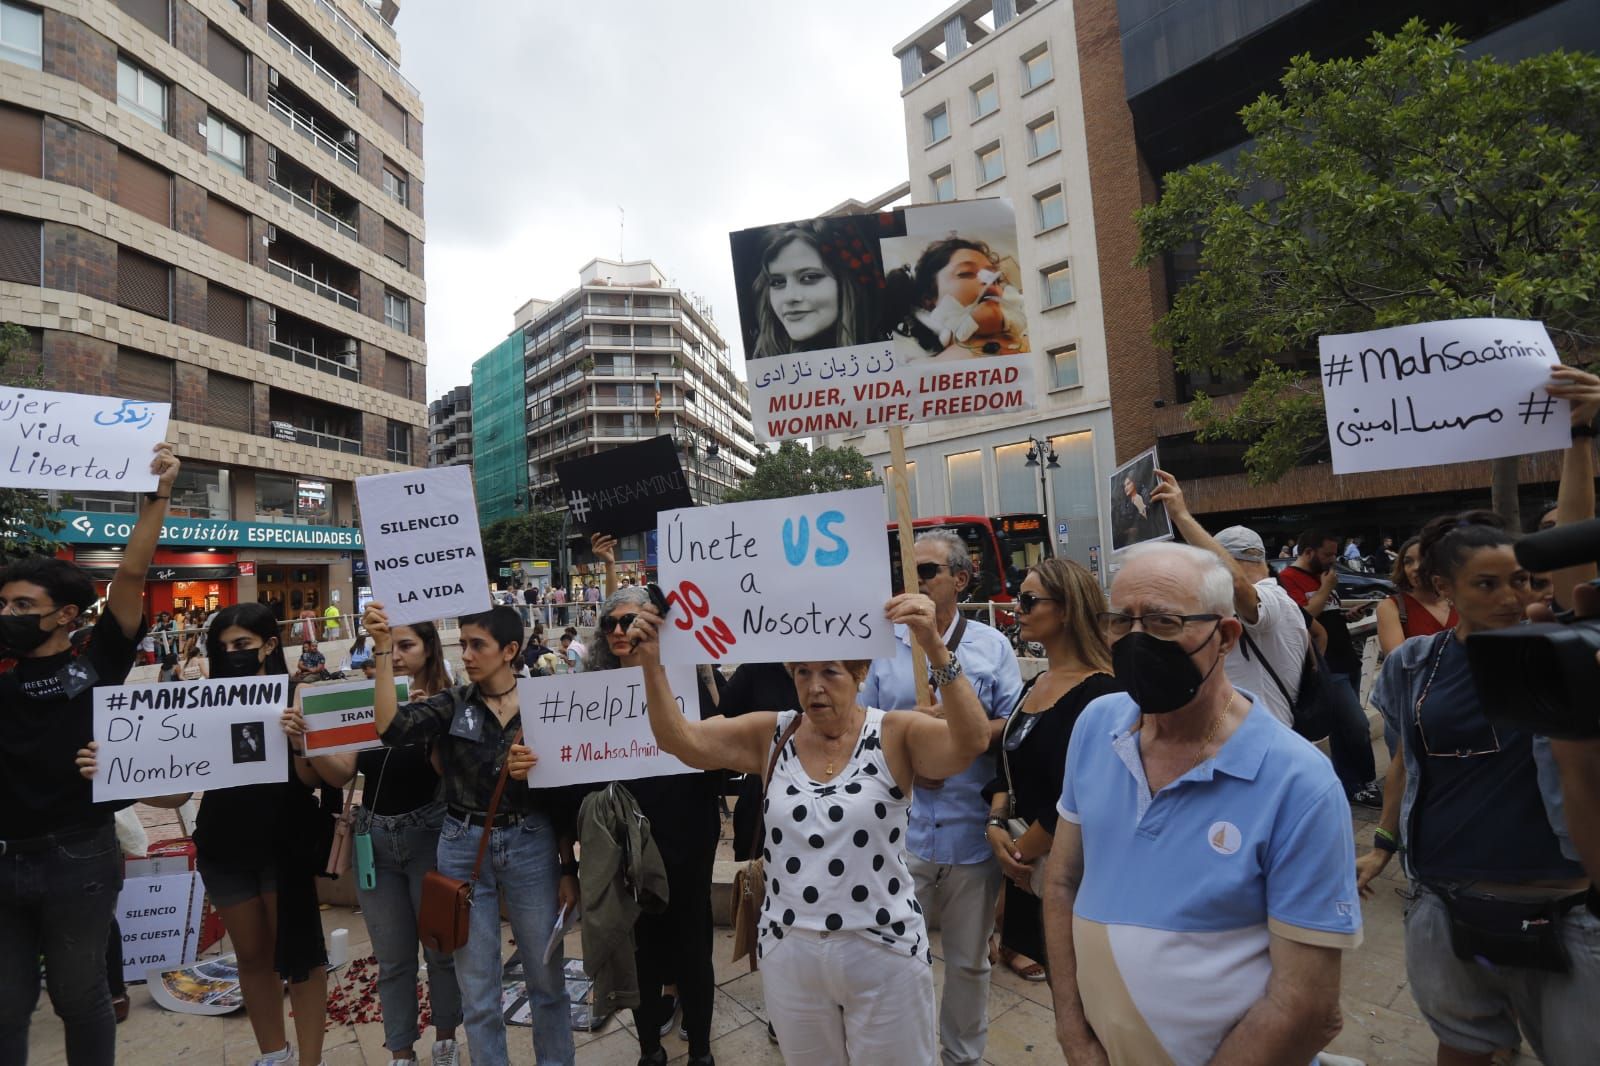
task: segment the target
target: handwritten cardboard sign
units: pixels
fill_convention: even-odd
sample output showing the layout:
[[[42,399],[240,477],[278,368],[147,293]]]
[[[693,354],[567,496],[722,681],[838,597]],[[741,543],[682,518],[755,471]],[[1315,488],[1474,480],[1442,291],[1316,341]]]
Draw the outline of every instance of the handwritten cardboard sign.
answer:
[[[126,982],[144,981],[148,970],[155,968],[173,968],[193,962],[197,953],[196,873],[186,873],[152,877],[130,877],[125,880],[117,904],[117,923],[121,933],[123,977]]]
[[[619,537],[655,528],[659,511],[694,506],[672,438],[661,435],[650,440],[563,462],[555,467],[571,519],[582,533],[600,532]]]
[[[1559,356],[1540,322],[1502,319],[1464,319],[1424,323],[1319,338],[1321,372],[1334,473],[1345,474],[1489,459],[1567,448],[1571,442],[1569,402],[1549,396],[1544,387]]]
[[[909,207],[879,214],[829,217],[738,231],[731,236],[754,424],[759,440],[771,441],[944,419],[1009,413],[1034,408],[1034,367],[1013,212],[1008,200],[992,199]],[[1059,301],[1070,298],[1070,283],[1063,276],[1043,299]]]
[[[384,604],[391,626],[485,611],[491,606],[490,592],[484,564],[470,467],[456,466],[363,477],[355,480],[374,599]]]
[[[528,744],[539,757],[528,777],[529,787],[541,788],[694,772],[675,757],[661,753],[649,725],[642,669],[635,667],[518,680],[518,699]],[[686,666],[669,666],[665,669],[680,711],[693,719],[699,718],[695,670]]]
[[[658,573],[671,609],[663,629],[662,659],[672,663],[755,662],[870,658],[894,654],[895,640],[882,611],[891,594],[888,544],[883,531],[885,502],[882,485],[863,489],[664,512],[658,528]]]
[[[375,681],[335,682],[305,687],[301,691],[301,708],[306,724],[305,747],[307,756],[327,755],[382,747],[376,731],[374,703]],[[403,704],[408,701],[409,683],[406,678],[395,678],[397,702]]]
[[[102,802],[284,781],[288,771],[288,745],[278,720],[288,704],[288,678],[280,675],[94,688],[94,739],[99,742],[97,774],[93,781],[93,799]]]
[[[158,478],[149,471],[154,447],[166,439],[171,404],[19,388],[0,389],[0,487],[133,492],[151,492],[157,488]]]

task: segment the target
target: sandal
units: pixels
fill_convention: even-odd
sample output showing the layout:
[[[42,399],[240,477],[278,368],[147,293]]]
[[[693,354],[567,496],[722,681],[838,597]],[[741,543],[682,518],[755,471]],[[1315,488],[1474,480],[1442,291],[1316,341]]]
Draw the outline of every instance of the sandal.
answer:
[[[1000,952],[1001,959],[1012,972],[1023,979],[1030,982],[1041,982],[1047,980],[1047,972],[1042,965],[1010,949],[1002,947]],[[1019,962],[1026,962],[1026,965],[1019,965]]]

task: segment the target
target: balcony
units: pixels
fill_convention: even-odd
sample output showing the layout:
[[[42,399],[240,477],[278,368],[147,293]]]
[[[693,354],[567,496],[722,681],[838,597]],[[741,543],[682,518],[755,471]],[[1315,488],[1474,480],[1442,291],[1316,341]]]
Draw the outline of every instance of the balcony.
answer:
[[[358,77],[355,65],[329,44],[283,4],[273,2],[268,5],[268,33],[281,45],[289,50],[304,64],[351,103],[357,102],[357,94],[352,85]]]
[[[361,414],[340,406],[278,388],[272,388],[269,402],[270,434],[274,439],[352,455],[362,455]]]
[[[357,170],[356,137],[353,131],[327,116],[319,119],[308,99],[288,85],[275,70],[269,70],[269,109],[280,120],[352,170]]]
[[[353,240],[359,240],[358,229],[354,223],[357,201],[274,148],[269,151],[268,184],[272,192],[304,213]]]
[[[360,310],[359,296],[360,272],[296,238],[279,231],[268,246],[268,268],[269,272],[297,286],[353,310]]]
[[[354,310],[359,310],[359,302],[358,298],[312,276],[269,257],[268,264],[269,272],[300,287]]]
[[[401,74],[396,64],[373,43],[367,39],[366,35],[333,6],[328,0],[315,0],[317,6],[327,17],[331,18],[343,33],[356,44],[365,50],[416,96],[420,97],[420,94],[412,83]]]

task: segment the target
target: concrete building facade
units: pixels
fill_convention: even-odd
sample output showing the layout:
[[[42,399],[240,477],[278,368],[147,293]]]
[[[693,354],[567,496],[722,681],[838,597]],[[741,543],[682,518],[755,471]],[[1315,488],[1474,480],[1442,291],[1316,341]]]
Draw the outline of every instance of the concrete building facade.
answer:
[[[173,500],[168,562],[227,576],[151,584],[150,610],[261,600],[286,617],[353,600],[362,577],[353,478],[425,463],[422,104],[418,92],[400,72],[392,2],[379,8],[358,0],[0,0],[0,318],[26,328],[50,388],[173,403],[172,439],[186,466]],[[98,566],[114,565],[116,517],[134,511],[130,498],[79,496],[69,522],[75,552]]]
[[[433,467],[455,465],[472,465],[473,456],[472,447],[473,420],[472,415],[472,389],[470,385],[461,385],[453,388],[442,396],[430,402],[428,408],[429,449],[428,466]]]

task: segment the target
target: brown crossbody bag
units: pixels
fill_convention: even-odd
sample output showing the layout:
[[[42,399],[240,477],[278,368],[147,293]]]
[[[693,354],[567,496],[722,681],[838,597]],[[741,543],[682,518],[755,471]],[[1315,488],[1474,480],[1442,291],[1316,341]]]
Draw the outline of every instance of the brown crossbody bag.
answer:
[[[734,931],[733,962],[748,956],[750,971],[758,970],[759,915],[765,898],[764,863],[761,853],[765,839],[764,812],[765,796],[780,755],[800,725],[803,717],[802,713],[797,713],[789,725],[779,736],[770,756],[766,775],[763,779],[752,842],[752,857],[735,872],[732,888],[732,923]]]
[[[469,937],[471,911],[475,886],[479,879],[492,832],[493,824],[509,775],[509,747],[491,799],[470,880],[461,880],[444,875],[436,869],[427,872],[423,878],[418,916],[418,937],[423,946],[440,953],[452,953],[465,945]],[[520,743],[523,734],[520,728],[511,741],[512,747]]]

